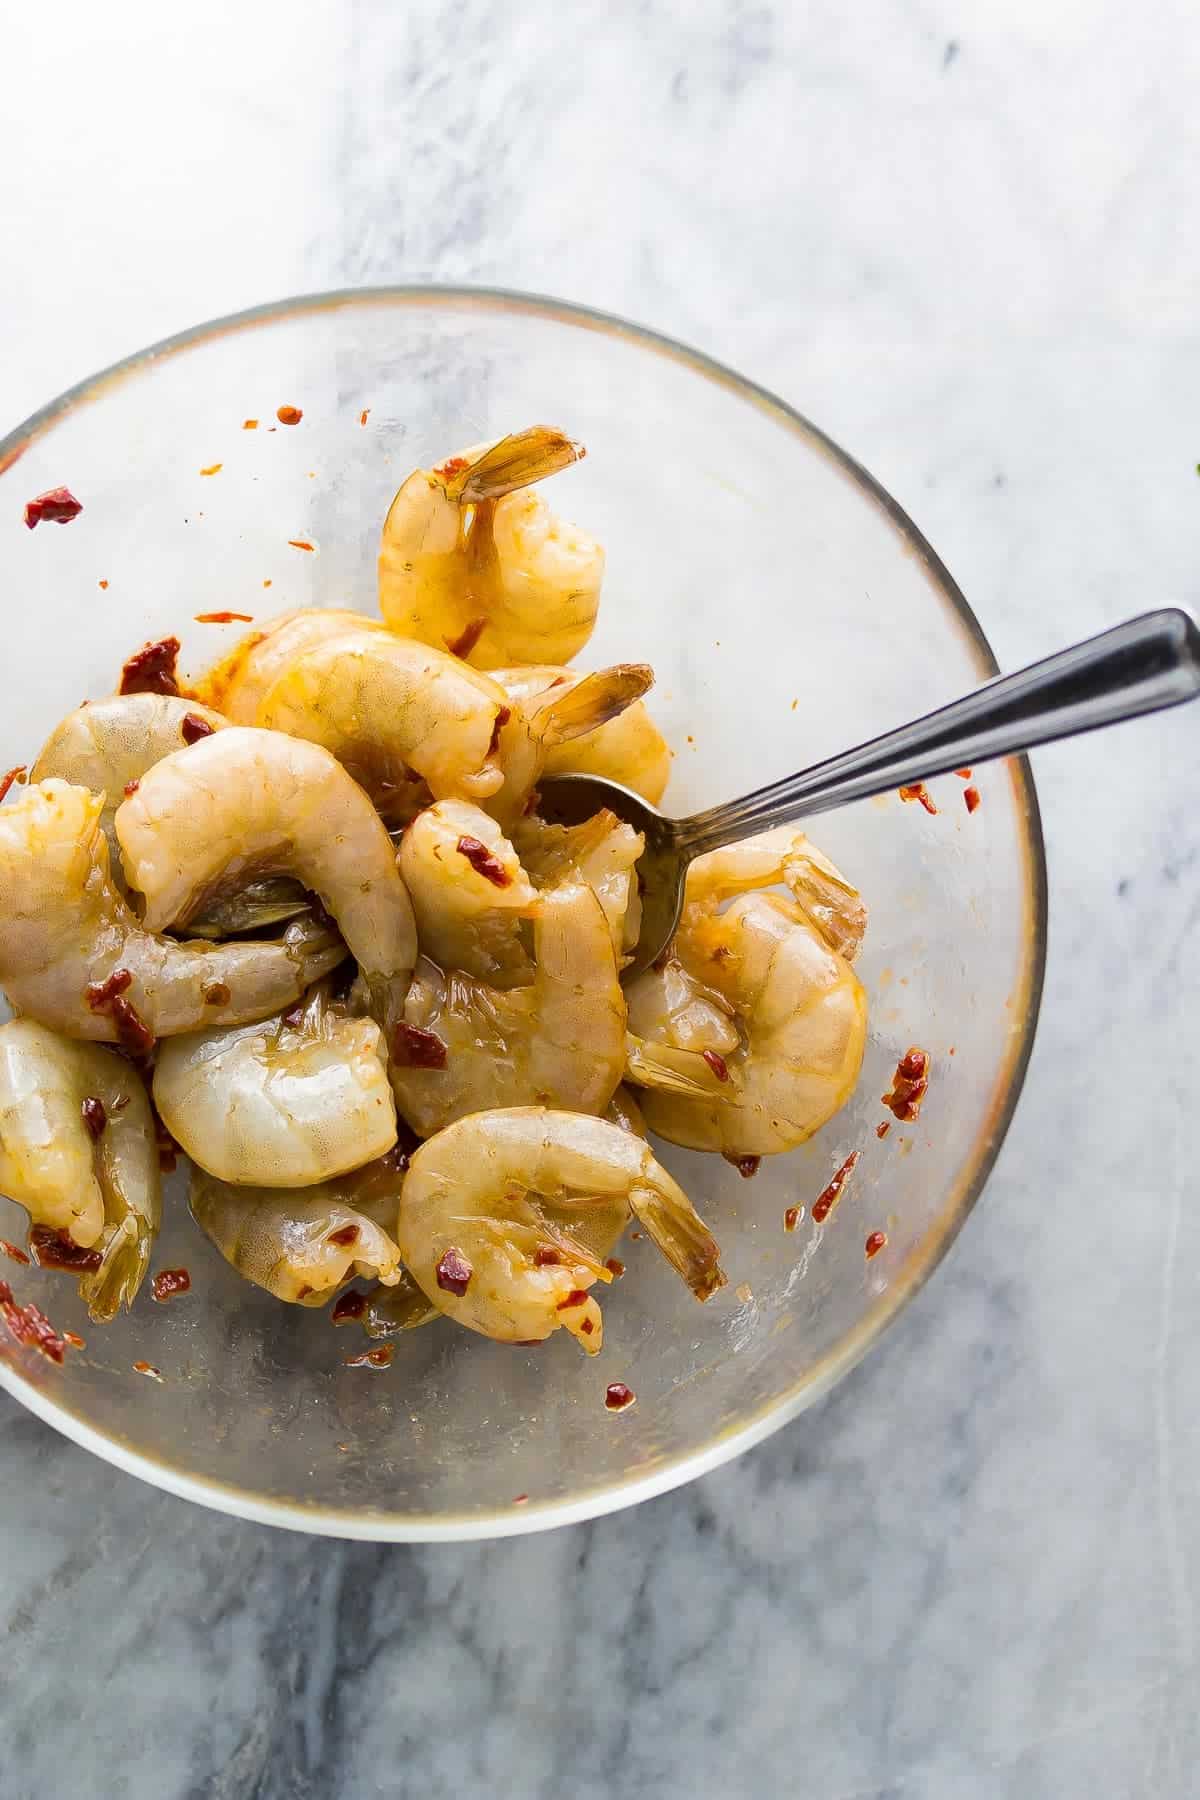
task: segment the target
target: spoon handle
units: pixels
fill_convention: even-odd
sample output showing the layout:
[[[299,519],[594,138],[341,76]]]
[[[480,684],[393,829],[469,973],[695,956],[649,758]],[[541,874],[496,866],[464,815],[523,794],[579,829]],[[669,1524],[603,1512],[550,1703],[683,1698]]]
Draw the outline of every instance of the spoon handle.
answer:
[[[777,824],[789,823],[859,799],[1191,700],[1200,692],[1200,631],[1186,612],[1164,608],[1143,615],[1013,673],[995,678],[971,693],[915,721],[781,781],[677,823],[677,846],[689,858]]]

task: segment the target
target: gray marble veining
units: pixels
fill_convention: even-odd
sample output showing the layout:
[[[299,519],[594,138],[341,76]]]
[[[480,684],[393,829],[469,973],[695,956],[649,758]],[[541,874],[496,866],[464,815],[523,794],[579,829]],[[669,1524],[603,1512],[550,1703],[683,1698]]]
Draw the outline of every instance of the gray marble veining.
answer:
[[[1200,1239],[1190,1145],[1197,1060],[1198,723],[1186,712],[1047,752],[1036,760],[1050,856],[1053,943],[1042,1029],[1018,1118],[986,1195],[947,1263],[874,1356],[820,1407],[726,1470],[631,1513],[536,1539],[454,1549],[374,1548],[289,1536],[207,1514],[127,1480],[0,1400],[0,1795],[157,1799],[493,1794],[528,1800],[798,1794],[829,1800],[1181,1800],[1197,1791],[1195,1568],[1200,1565]],[[249,8],[220,0],[184,19],[134,0],[121,27],[68,0],[51,35],[30,15],[0,22],[8,138],[29,151],[0,169],[9,264],[0,292],[5,420],[118,354],[201,317],[291,289],[389,279],[469,279],[557,292],[673,330],[781,391],[854,450],[912,512],[964,586],[1003,660],[1018,661],[1150,604],[1197,601],[1200,536],[1199,236],[1188,227],[1200,141],[1200,39],[1181,5],[1135,17],[1111,0],[1064,6],[741,4],[736,0],[626,0],[605,9],[463,0]]]

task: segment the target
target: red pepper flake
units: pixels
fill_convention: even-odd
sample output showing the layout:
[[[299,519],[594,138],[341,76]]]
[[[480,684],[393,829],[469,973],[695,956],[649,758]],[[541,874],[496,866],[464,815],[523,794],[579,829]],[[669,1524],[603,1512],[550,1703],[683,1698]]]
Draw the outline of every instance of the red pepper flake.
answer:
[[[336,1327],[349,1323],[361,1321],[367,1312],[368,1298],[366,1294],[358,1290],[348,1288],[335,1302],[330,1315],[332,1324]]]
[[[965,767],[954,770],[954,773],[965,781],[971,781],[973,770],[969,767]]]
[[[366,426],[369,416],[370,408],[365,408],[360,412],[359,421],[360,426]]]
[[[6,797],[14,783],[23,784],[27,778],[27,766],[19,765],[6,772],[0,779],[0,802]]]
[[[502,706],[498,711],[494,720],[492,732],[487,753],[489,757],[494,756],[498,750],[501,731],[508,723],[512,716],[511,709],[507,706]]]
[[[390,1047],[391,1058],[398,1066],[437,1069],[445,1068],[447,1061],[447,1047],[444,1041],[434,1033],[406,1023],[400,1023],[393,1030]]]
[[[360,1228],[354,1224],[349,1224],[329,1234],[326,1241],[330,1244],[340,1248],[348,1248],[356,1243],[360,1235]]]
[[[177,1296],[188,1292],[191,1287],[190,1274],[185,1268],[162,1270],[155,1274],[152,1284],[153,1299],[157,1302],[164,1303]]]
[[[243,421],[242,430],[248,430],[257,429],[259,422],[257,418],[248,418]]]
[[[139,780],[135,778],[124,784],[123,793],[126,798],[132,797],[138,790],[140,786]]]
[[[964,803],[969,814],[973,814],[981,804],[981,797],[977,787],[969,786],[963,790]]]
[[[891,1110],[897,1120],[904,1122],[916,1121],[928,1088],[930,1060],[927,1053],[917,1048],[910,1048],[898,1062],[890,1092],[882,1097],[882,1103]]]
[[[172,635],[161,640],[146,644],[124,663],[118,690],[120,694],[145,692],[176,696],[180,693],[177,677],[176,663],[180,648],[180,640]]]
[[[180,734],[185,744],[189,746],[214,733],[214,727],[196,713],[190,712],[184,716],[180,726]]]
[[[116,1028],[117,1041],[122,1047],[138,1057],[147,1057],[155,1047],[156,1037],[141,1017],[132,1003],[120,996],[112,1000],[108,1009]]]
[[[127,970],[118,968],[112,972],[103,983],[89,983],[85,990],[85,998],[90,1011],[105,1011],[114,998],[124,993],[132,983],[132,974]]]
[[[460,1249],[452,1246],[446,1250],[436,1267],[436,1277],[438,1288],[461,1297],[466,1294],[474,1269]]]
[[[726,1083],[729,1079],[729,1074],[726,1062],[720,1054],[710,1049],[706,1049],[701,1052],[702,1058],[718,1080]]]
[[[476,645],[486,626],[486,617],[478,617],[469,621],[459,636],[452,639],[444,639],[449,653],[462,659],[466,659]]]
[[[796,1230],[805,1210],[802,1206],[792,1206],[785,1210],[784,1219],[784,1230],[790,1234]]]
[[[86,1346],[86,1340],[78,1334],[73,1331],[65,1330],[61,1334],[65,1343],[77,1349],[84,1349]]]
[[[24,505],[24,523],[31,530],[44,521],[66,523],[71,521],[82,511],[82,505],[66,487],[61,486],[47,491]]]
[[[86,1097],[82,1102],[82,1115],[85,1126],[93,1141],[98,1141],[107,1126],[107,1113],[102,1101],[96,1097]]]
[[[368,1350],[346,1360],[344,1366],[348,1368],[367,1367],[379,1369],[389,1367],[393,1359],[393,1345],[385,1344]]]
[[[28,1241],[38,1267],[85,1273],[90,1273],[100,1268],[103,1259],[101,1253],[94,1249],[86,1249],[76,1243],[65,1230],[57,1230],[39,1224],[31,1230]]]
[[[273,585],[271,579],[268,578],[263,580],[262,585],[264,589],[268,589]]]
[[[27,1266],[31,1263],[29,1256],[17,1246],[6,1240],[0,1240],[0,1252],[16,1263]]]
[[[899,787],[899,796],[902,801],[919,801],[929,815],[936,815],[938,810],[927,790],[923,781]]]
[[[154,1106],[151,1095],[151,1104],[160,1172],[171,1173],[176,1168],[179,1148]]]
[[[527,1504],[529,1500],[529,1496],[526,1492],[514,1497],[511,1503],[514,1506],[521,1506]]]
[[[868,1260],[872,1259],[887,1246],[888,1240],[886,1234],[881,1231],[874,1231],[865,1239],[865,1255]]]
[[[876,1134],[877,1138],[882,1139],[887,1136],[891,1128],[891,1121],[885,1121],[876,1126]]]
[[[455,456],[448,459],[441,465],[435,468],[433,473],[445,479],[451,478],[468,467],[467,458],[460,456]]]
[[[283,405],[277,408],[276,416],[279,422],[284,425],[293,426],[298,424],[303,416],[302,410],[292,405]]]
[[[288,540],[289,545],[306,552],[314,552],[314,547],[313,543],[307,540]]]
[[[503,888],[511,885],[512,878],[499,859],[483,842],[474,836],[464,835],[457,840],[456,849],[469,863],[475,871],[496,887]]]
[[[619,1279],[625,1274],[625,1264],[617,1258],[611,1257],[604,1260],[604,1266],[614,1279]]]
[[[194,622],[203,623],[225,624],[232,622],[253,622],[253,615],[249,615],[239,611],[225,610],[218,610],[194,615]]]
[[[744,1155],[740,1156],[732,1153],[722,1153],[724,1159],[737,1169],[743,1179],[751,1179],[758,1173],[762,1159],[760,1155]]]
[[[560,1311],[576,1309],[587,1301],[588,1295],[586,1290],[578,1288],[572,1288],[564,1299],[558,1303],[556,1310]]]
[[[231,998],[231,991],[226,983],[218,981],[205,985],[202,989],[202,1001],[205,1006],[224,1006],[228,1004]]]
[[[514,1347],[539,1347],[544,1340],[540,1339],[538,1340],[512,1340]]]
[[[109,582],[108,579],[102,578],[98,581],[98,585],[101,590],[107,590],[109,586]]]
[[[605,1403],[607,1410],[619,1412],[626,1410],[636,1403],[636,1396],[628,1386],[619,1382],[609,1383],[606,1390]]]
[[[539,1246],[535,1251],[533,1260],[534,1266],[539,1268],[561,1264],[562,1259],[561,1254],[557,1249],[547,1246]]]
[[[580,1330],[582,1335],[591,1335],[594,1330],[594,1321],[589,1317],[581,1321]]]
[[[17,1304],[8,1283],[0,1281],[0,1315],[11,1337],[19,1344],[35,1349],[60,1367],[64,1361],[65,1341],[55,1331],[47,1317],[33,1303],[23,1306]]]
[[[821,1224],[826,1220],[841,1196],[845,1186],[861,1155],[860,1151],[853,1151],[837,1171],[827,1186],[812,1206],[811,1216],[815,1224]]]
[[[132,1366],[134,1371],[149,1378],[161,1383],[163,1379],[161,1372],[158,1368],[146,1361],[137,1361]]]
[[[202,477],[210,477],[221,471],[223,464],[219,462],[210,466],[201,468],[199,472]]]

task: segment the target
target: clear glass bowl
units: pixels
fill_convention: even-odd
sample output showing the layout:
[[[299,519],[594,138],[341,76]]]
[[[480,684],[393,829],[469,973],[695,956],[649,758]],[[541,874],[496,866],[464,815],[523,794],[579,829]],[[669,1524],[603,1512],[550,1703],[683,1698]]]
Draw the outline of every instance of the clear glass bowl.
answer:
[[[857,464],[785,404],[694,352],[613,318],[513,294],[426,288],[361,291],[288,301],[200,328],[140,354],[55,401],[0,444],[0,575],[6,626],[0,768],[30,760],[53,723],[84,696],[109,692],[122,659],[146,638],[177,631],[188,670],[211,660],[245,627],[192,624],[193,614],[227,608],[262,616],[302,604],[375,608],[376,540],[392,492],[411,467],[535,420],[560,424],[588,445],[587,462],[554,480],[553,504],[600,535],[609,553],[600,623],[585,661],[649,660],[658,672],[654,708],[678,754],[666,805],[681,813],[756,786],[921,712],[996,672],[986,639],[947,571],[907,517]],[[873,1009],[869,1049],[855,1101],[808,1145],[746,1180],[721,1159],[660,1148],[721,1241],[729,1288],[701,1308],[644,1242],[627,1246],[628,1275],[606,1296],[606,1348],[591,1360],[562,1332],[539,1351],[504,1347],[440,1324],[402,1339],[389,1372],[346,1368],[362,1338],[241,1283],[191,1224],[177,1178],[154,1266],[188,1266],[193,1292],[165,1307],[148,1296],[108,1330],[89,1326],[67,1279],[2,1265],[18,1293],[88,1340],[62,1369],[0,1341],[0,1382],[39,1416],[124,1469],[193,1500],[269,1523],[372,1539],[496,1536],[580,1519],[656,1494],[715,1466],[787,1422],[854,1365],[937,1265],[979,1193],[1010,1119],[1030,1051],[1041,981],[1045,922],[1044,856],[1029,769],[1017,760],[978,772],[982,808],[968,816],[956,778],[933,784],[939,815],[889,797],[823,818],[814,836],[864,891],[872,917],[861,969]],[[932,1084],[919,1124],[875,1136],[896,1058],[915,1043],[932,1053]],[[785,1208],[811,1204],[851,1148],[864,1154],[845,1196],[824,1226],[783,1230]],[[85,507],[73,524],[23,529],[22,502],[65,483]],[[606,1412],[605,1385],[617,1379],[636,1390],[636,1408]],[[21,1240],[25,1216],[0,1199],[0,1235]],[[298,427],[275,426],[283,404],[304,410]],[[889,1244],[869,1261],[864,1240],[879,1229]],[[134,1371],[139,1359],[161,1370],[161,1384]]]

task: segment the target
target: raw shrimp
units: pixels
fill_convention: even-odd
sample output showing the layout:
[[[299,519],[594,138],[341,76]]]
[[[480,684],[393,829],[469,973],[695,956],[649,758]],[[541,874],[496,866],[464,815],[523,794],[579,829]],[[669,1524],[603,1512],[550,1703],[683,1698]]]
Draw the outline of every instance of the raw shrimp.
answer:
[[[345,947],[328,931],[312,923],[293,925],[278,942],[197,943],[156,936],[140,924],[111,880],[108,843],[99,825],[104,797],[54,779],[31,785],[0,811],[0,889],[5,901],[0,931],[0,981],[15,1009],[75,1038],[125,1041],[141,1027],[157,1038],[216,1024],[239,1024],[263,1018],[293,1003],[313,981],[345,958]],[[220,742],[227,732],[205,742]]]
[[[271,731],[232,727],[158,762],[117,811],[115,826],[131,884],[145,897],[144,922],[151,929],[182,925],[215,894],[257,876],[290,872],[316,893],[368,978],[407,979],[416,955],[415,925],[387,832],[365,794],[326,750]]]
[[[724,1285],[718,1247],[685,1195],[638,1137],[608,1121],[537,1107],[485,1112],[461,1119],[421,1146],[413,1155],[402,1192],[397,1235],[403,1260],[429,1300],[451,1319],[486,1336],[509,1342],[541,1341],[565,1326],[590,1355],[600,1351],[603,1335],[601,1310],[589,1288],[612,1277],[604,1263],[632,1213],[700,1300]]]
[[[538,890],[554,884],[573,871],[593,889],[604,910],[618,957],[624,960],[638,942],[642,907],[637,888],[636,865],[644,848],[644,836],[606,809],[573,827],[549,825],[533,814],[515,824],[512,838],[530,878]]]
[[[532,979],[532,962],[521,936],[522,921],[529,917],[537,896],[512,846],[495,821],[473,804],[446,799],[422,811],[408,827],[400,843],[399,868],[413,906],[420,945],[425,954],[442,969],[454,969],[499,989]]]
[[[154,1124],[141,1078],[125,1057],[96,1045],[74,1042],[28,1019],[0,1026],[0,1190],[26,1209],[33,1225],[62,1237],[61,1267],[81,1269],[79,1289],[93,1319],[105,1323],[131,1304],[142,1282],[161,1219],[161,1182]],[[53,1248],[43,1253],[48,1266],[56,1266]]]
[[[507,708],[498,733],[498,754],[503,773],[503,787],[485,801],[486,809],[508,827],[525,814],[550,754],[558,747],[572,742],[614,719],[639,700],[653,684],[653,670],[646,664],[618,664],[586,675],[572,685],[535,697],[528,710],[515,701]]]
[[[323,641],[355,631],[384,631],[382,623],[349,609],[304,609],[282,613],[243,637],[231,652],[193,685],[193,694],[221,712],[232,723],[250,726],[257,724],[259,708],[268,690],[299,654]]]
[[[630,1053],[627,1076],[645,1089],[642,1099],[648,1128],[673,1142],[735,1156],[777,1153],[805,1141],[843,1105],[856,1084],[865,1045],[867,999],[847,960],[860,942],[866,915],[856,891],[800,834],[786,829],[698,859],[689,871],[684,915],[672,955],[637,979],[629,988]],[[748,890],[783,879],[791,899]]]
[[[642,700],[634,700],[623,712],[563,745],[549,749],[545,757],[545,772],[549,775],[574,772],[586,773],[616,781],[644,796],[652,804],[659,804],[669,779],[673,754]],[[537,665],[529,667],[496,668],[492,676],[526,712],[553,693],[568,692],[586,678],[578,672],[554,665]]]
[[[441,650],[379,630],[336,633],[292,657],[259,703],[256,724],[322,745],[363,785],[387,815],[406,817],[422,802],[416,779],[421,777],[434,797],[481,799],[498,792],[504,780],[497,742],[500,727],[512,714],[505,694],[496,682]]]
[[[105,796],[100,822],[113,853],[118,850],[111,823],[129,785],[137,782],[154,763],[203,735],[222,729],[230,722],[215,710],[183,698],[150,693],[134,693],[85,702],[61,722],[43,747],[29,775],[34,782],[56,777]],[[114,878],[122,877],[118,858],[111,865]]]
[[[263,1187],[235,1186],[218,1180],[200,1168],[193,1168],[189,1200],[194,1218],[228,1263],[243,1277],[286,1302],[319,1308],[354,1275],[373,1276],[390,1288],[404,1280],[399,1251],[391,1233],[369,1218],[356,1204],[361,1179],[377,1180],[377,1166],[300,1191]],[[392,1175],[397,1203],[402,1174],[397,1168]]]
[[[222,1181],[288,1188],[307,1187],[352,1170],[389,1150],[396,1140],[396,1120],[382,1033],[371,1019],[350,1017],[330,1004],[323,987],[317,987],[303,1006],[278,1019],[230,1030],[210,1031],[174,1038],[160,1049],[153,1080],[154,1103],[171,1133],[194,1162]]]
[[[586,644],[594,626],[604,568],[604,549],[584,532],[558,519],[530,485],[577,460],[584,451],[551,427],[537,426],[452,458],[436,470],[414,470],[396,494],[384,524],[379,564],[379,609],[393,631],[450,650],[481,668],[524,662],[567,662]]]
[[[585,1113],[602,1113],[620,1080],[625,1057],[625,1007],[607,920],[594,893],[575,879],[541,895],[533,927],[534,976],[530,985],[503,992],[453,970],[444,972],[426,958],[420,960],[398,1025],[390,1041],[392,1082],[400,1112],[422,1138],[466,1114],[498,1106],[549,1103]]]

